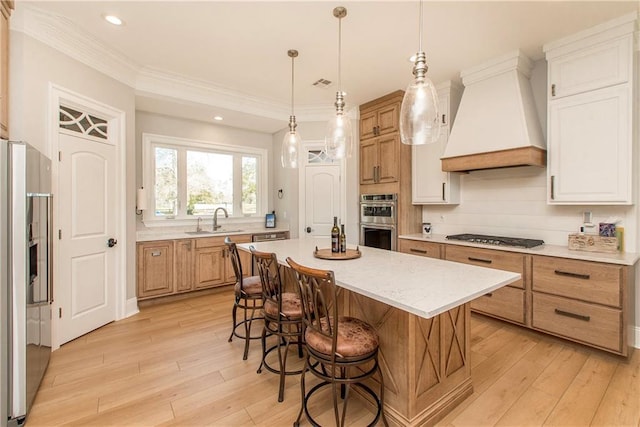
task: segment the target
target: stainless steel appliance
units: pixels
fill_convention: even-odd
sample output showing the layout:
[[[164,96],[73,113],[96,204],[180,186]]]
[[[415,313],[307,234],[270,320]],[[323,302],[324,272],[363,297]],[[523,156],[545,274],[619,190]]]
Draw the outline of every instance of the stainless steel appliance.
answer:
[[[276,232],[256,234],[252,234],[252,242],[259,242],[270,241],[283,240],[288,239],[288,232]],[[251,274],[254,275],[258,274],[257,266],[254,259],[252,263],[252,269]]]
[[[494,245],[528,248],[532,248],[544,244],[543,240],[499,236],[495,236],[472,234],[459,234],[455,235],[450,235],[446,236],[446,239]]]
[[[360,244],[366,246],[396,251],[397,233],[397,194],[366,194],[361,196],[360,207]]]
[[[52,299],[51,250],[51,215],[52,205],[50,160],[26,143],[0,141],[0,171],[2,175],[2,207],[0,232],[2,236],[0,270],[2,314],[0,351],[2,362],[2,394],[2,420],[9,420],[9,425],[22,423],[30,408],[47,366],[51,350],[51,303]]]

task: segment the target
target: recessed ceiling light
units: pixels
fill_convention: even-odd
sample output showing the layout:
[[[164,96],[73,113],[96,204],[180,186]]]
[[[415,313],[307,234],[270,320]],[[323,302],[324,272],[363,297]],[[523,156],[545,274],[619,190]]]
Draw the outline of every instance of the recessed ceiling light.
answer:
[[[123,21],[118,17],[114,15],[103,15],[104,19],[108,22],[114,25],[118,26],[123,25]]]
[[[223,117],[219,116],[214,116],[214,120],[218,121],[222,121],[223,119]]]

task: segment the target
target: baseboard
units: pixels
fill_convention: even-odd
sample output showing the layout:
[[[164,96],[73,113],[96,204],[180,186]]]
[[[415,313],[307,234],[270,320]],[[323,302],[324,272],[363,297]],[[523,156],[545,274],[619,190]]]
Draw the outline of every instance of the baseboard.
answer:
[[[125,318],[129,317],[138,313],[139,311],[137,300],[138,299],[134,297],[134,298],[127,299],[126,303],[125,312]]]

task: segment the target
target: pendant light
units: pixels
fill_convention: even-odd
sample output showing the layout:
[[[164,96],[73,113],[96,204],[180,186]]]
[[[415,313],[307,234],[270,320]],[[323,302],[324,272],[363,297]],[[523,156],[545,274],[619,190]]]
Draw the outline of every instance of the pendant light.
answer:
[[[286,133],[283,139],[282,146],[281,161],[283,168],[298,168],[298,160],[301,143],[301,139],[300,135],[296,130],[297,125],[294,113],[294,60],[298,55],[298,51],[293,49],[286,52],[291,59],[291,114],[289,120],[289,132]]]
[[[334,116],[329,120],[325,140],[325,151],[328,157],[332,159],[342,159],[347,157],[351,157],[352,149],[352,131],[351,120],[344,113],[345,103],[341,85],[341,21],[347,14],[347,8],[339,6],[333,9],[333,16],[337,18],[339,23],[338,42],[338,89],[335,102],[336,112]]]
[[[436,142],[440,135],[438,96],[432,81],[426,75],[428,68],[426,64],[426,55],[422,48],[422,29],[423,25],[422,0],[420,0],[419,15],[419,51],[416,55],[413,71],[416,80],[408,86],[405,92],[400,111],[400,135],[402,143],[410,145],[422,145]]]

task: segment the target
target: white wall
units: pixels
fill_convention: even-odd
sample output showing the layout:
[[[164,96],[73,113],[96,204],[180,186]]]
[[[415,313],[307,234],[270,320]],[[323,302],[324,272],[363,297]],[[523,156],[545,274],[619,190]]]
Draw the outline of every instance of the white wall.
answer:
[[[299,203],[299,173],[305,169],[283,169],[280,160],[281,146],[284,135],[288,127],[273,135],[273,147],[274,155],[273,160],[274,182],[273,191],[276,195],[279,188],[283,190],[283,199],[274,198],[274,207],[279,217],[285,217],[289,221],[291,238],[299,237],[300,220],[298,215]],[[358,203],[359,191],[358,169],[359,165],[358,156],[359,150],[354,146],[353,156],[347,160],[346,173],[346,219],[343,219],[348,242],[355,244],[359,241],[359,207]],[[327,122],[300,122],[297,128],[303,141],[324,141]],[[354,143],[358,145],[357,126],[355,126]],[[357,125],[357,118],[352,118],[353,123]]]
[[[115,236],[125,246],[126,260],[133,260],[126,264],[127,298],[135,298],[135,188],[134,184],[135,168],[134,138],[135,118],[135,101],[133,89],[99,72],[20,32],[10,31],[10,85],[9,114],[10,138],[14,140],[25,140],[52,159],[51,139],[49,133],[49,84],[54,84],[125,112],[126,140],[124,141],[127,161],[124,173],[127,184],[126,199],[126,236]],[[55,218],[58,212],[52,212]]]

